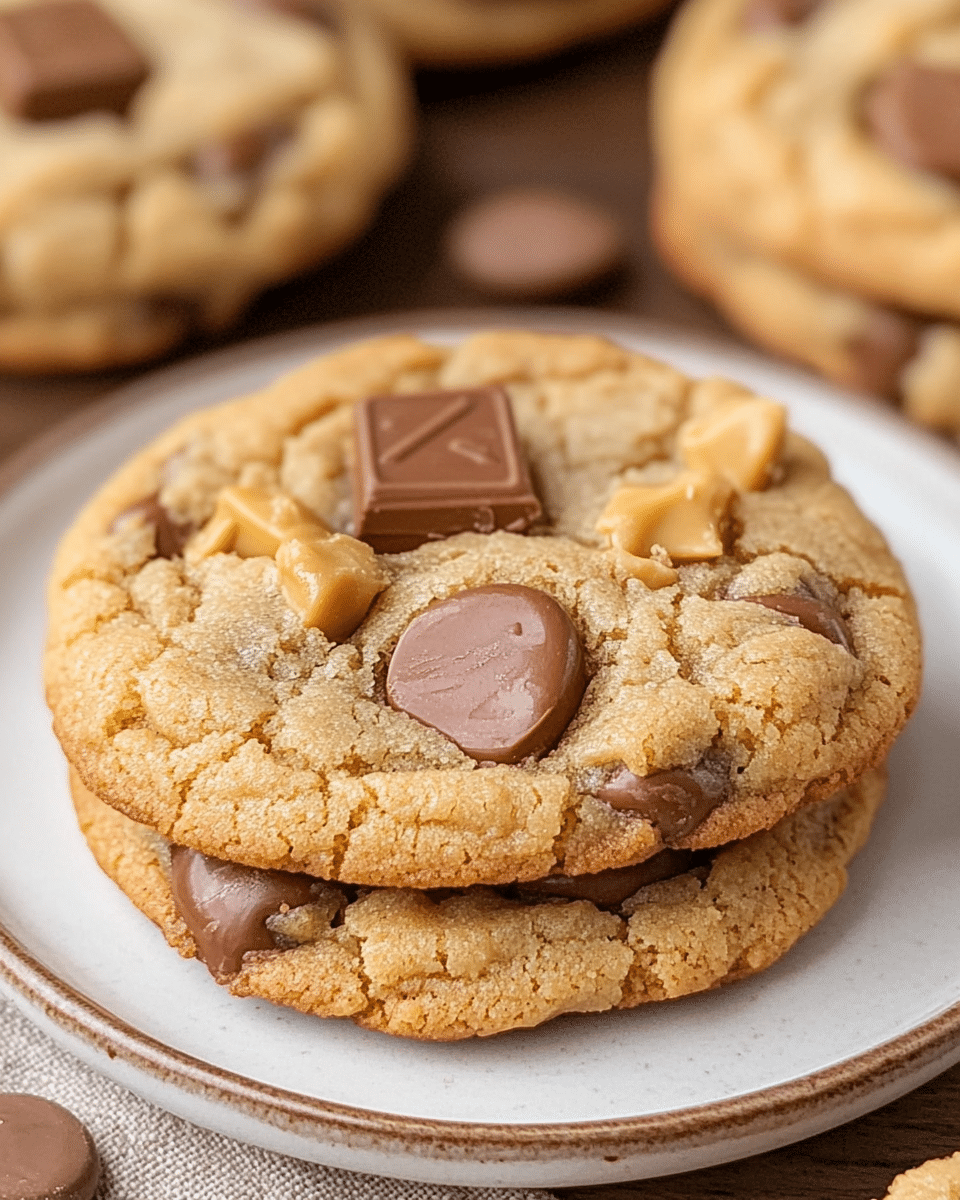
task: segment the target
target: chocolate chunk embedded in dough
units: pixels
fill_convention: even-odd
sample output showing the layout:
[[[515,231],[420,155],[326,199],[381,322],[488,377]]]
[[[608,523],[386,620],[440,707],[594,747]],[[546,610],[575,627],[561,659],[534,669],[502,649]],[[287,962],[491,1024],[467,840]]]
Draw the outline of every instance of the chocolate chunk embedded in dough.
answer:
[[[865,106],[867,123],[876,140],[894,157],[910,166],[960,179],[960,71],[905,61],[897,64],[868,91]]]
[[[597,794],[598,798],[619,811],[635,813],[655,825],[666,843],[684,837],[699,825],[721,800],[719,789],[707,791],[687,772],[680,770],[658,772],[648,776],[638,777],[623,766]]]
[[[901,373],[917,353],[923,324],[920,320],[908,314],[886,309],[873,309],[863,328],[847,342],[850,360],[848,377],[843,381],[850,387],[856,390],[894,400],[899,399]]]
[[[540,901],[549,897],[588,900],[600,907],[609,908],[618,906],[642,887],[682,874],[690,868],[695,859],[691,851],[667,849],[638,864],[622,868],[613,868],[596,873],[573,876],[556,875],[517,885],[516,890],[521,899]]]
[[[64,118],[95,110],[108,110],[122,115],[150,70],[142,54],[108,13],[89,0],[50,0],[9,9],[0,13],[0,101],[11,115],[34,120]]]
[[[744,14],[744,22],[748,29],[760,31],[774,29],[799,24],[819,7],[823,0],[750,0]]]
[[[617,221],[601,207],[577,197],[544,189],[516,189],[488,196],[463,211],[452,223],[447,233],[447,249],[453,266],[470,284],[487,293],[515,299],[544,299],[565,295],[605,276],[621,261],[624,251],[623,233]]]
[[[853,654],[853,644],[848,626],[836,609],[820,599],[793,594],[772,594],[774,595],[743,597],[747,601],[765,606],[791,618],[807,630],[824,637]]]
[[[286,909],[298,907],[309,902],[316,880],[309,876],[249,867],[214,858],[184,846],[172,846],[171,851],[171,886],[176,907],[197,943],[199,956],[214,976],[234,974],[240,970],[244,953],[276,948],[265,922],[268,917]]]
[[[354,534],[380,553],[400,552],[462,532],[490,533],[499,528],[522,534],[541,514],[517,437],[508,396],[501,386],[470,389],[372,397],[355,405]]]
[[[170,559],[182,554],[184,546],[195,529],[192,525],[177,522],[167,508],[160,503],[158,492],[125,510],[115,518],[112,528],[115,533],[127,520],[138,520],[147,525],[153,525],[155,532],[155,548],[156,556]]]
[[[463,591],[429,608],[408,625],[393,654],[387,674],[387,697],[392,707],[443,733],[469,755],[480,761],[515,763],[527,757],[541,755],[558,741],[579,706],[587,680],[578,632],[564,609],[546,593],[520,585],[492,585]]]
[[[83,1125],[69,1111],[51,1101],[32,1094],[0,1094],[0,1200],[91,1200],[96,1191],[100,1174],[99,1156],[92,1139]]]

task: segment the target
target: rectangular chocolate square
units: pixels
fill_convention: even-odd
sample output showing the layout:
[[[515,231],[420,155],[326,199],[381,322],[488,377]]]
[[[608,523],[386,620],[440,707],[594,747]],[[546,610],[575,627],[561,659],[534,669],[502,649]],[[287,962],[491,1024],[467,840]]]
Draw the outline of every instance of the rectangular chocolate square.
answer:
[[[36,120],[63,118],[94,110],[108,110],[123,114],[135,92],[149,74],[148,63],[111,16],[89,0],[46,0],[0,12],[0,102],[11,115]]]
[[[509,398],[501,386],[424,393],[374,396],[354,406],[355,455],[354,484],[355,535],[382,553],[399,552],[464,531],[488,533],[498,528],[522,534],[541,514],[541,506],[534,492],[516,434]]]

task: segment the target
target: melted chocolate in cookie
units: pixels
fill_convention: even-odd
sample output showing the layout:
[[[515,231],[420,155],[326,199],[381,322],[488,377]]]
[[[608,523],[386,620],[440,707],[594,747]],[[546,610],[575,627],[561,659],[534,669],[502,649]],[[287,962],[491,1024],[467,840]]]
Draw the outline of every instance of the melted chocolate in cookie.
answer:
[[[960,70],[902,62],[894,66],[868,93],[865,106],[866,120],[876,140],[893,156],[909,166],[946,175],[960,181]]]
[[[691,851],[667,849],[638,864],[625,867],[608,869],[597,873],[573,876],[553,875],[539,880],[517,884],[514,890],[522,900],[538,902],[548,898],[579,899],[587,900],[602,908],[617,908],[630,896],[644,886],[683,874],[695,864],[695,857]]]
[[[850,356],[851,375],[843,382],[856,390],[894,400],[900,397],[900,381],[903,370],[917,353],[924,322],[906,313],[879,308],[872,311],[865,325],[846,343]]]
[[[95,1146],[85,1127],[68,1111],[50,1100],[29,1094],[0,1094],[0,1200],[91,1200],[96,1191],[100,1174],[100,1160]]]
[[[467,754],[480,761],[515,763],[529,756],[542,754],[558,741],[578,707],[587,683],[580,639],[567,613],[546,593],[519,585],[493,585],[466,590],[430,607],[408,626],[394,652],[387,675],[387,697],[392,707],[445,734]]]
[[[306,875],[247,867],[211,857],[183,846],[171,846],[171,886],[176,907],[197,943],[199,956],[214,976],[234,974],[240,970],[246,951],[275,949],[275,943],[264,921],[271,915],[309,902],[316,879]]]
[[[762,605],[789,617],[808,630],[824,637],[853,654],[853,644],[849,629],[841,615],[830,605],[816,597],[793,594],[776,594],[772,595],[743,597],[747,601]]]
[[[816,10],[824,0],[750,0],[744,15],[744,21],[747,28],[756,31],[769,30],[799,24]]]
[[[181,555],[187,541],[194,531],[193,525],[178,523],[166,507],[160,503],[158,492],[127,508],[114,520],[112,528],[115,533],[128,519],[138,519],[147,525],[153,525],[155,532],[155,550],[156,556],[170,559]]]
[[[659,772],[640,778],[623,766],[597,793],[598,798],[619,811],[635,813],[647,820],[659,830],[664,841],[668,844],[691,833],[720,802],[722,795],[718,787],[704,788],[688,771],[676,770]]]

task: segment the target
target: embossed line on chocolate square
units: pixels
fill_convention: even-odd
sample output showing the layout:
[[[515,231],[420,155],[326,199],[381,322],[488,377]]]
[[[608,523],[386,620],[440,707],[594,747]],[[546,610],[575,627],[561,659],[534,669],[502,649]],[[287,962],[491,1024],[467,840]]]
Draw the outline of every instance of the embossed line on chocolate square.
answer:
[[[354,407],[355,450],[354,497],[355,535],[382,553],[400,552],[465,531],[488,533],[498,528],[522,534],[540,517],[542,509],[533,489],[516,432],[508,394],[501,386],[370,397]]]

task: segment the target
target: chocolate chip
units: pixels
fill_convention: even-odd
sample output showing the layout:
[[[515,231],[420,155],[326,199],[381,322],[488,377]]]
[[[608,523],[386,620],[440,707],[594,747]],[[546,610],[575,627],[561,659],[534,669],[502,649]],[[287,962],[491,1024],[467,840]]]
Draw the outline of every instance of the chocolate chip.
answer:
[[[450,226],[447,237],[447,249],[454,268],[471,284],[486,293],[516,299],[543,299],[562,296],[604,277],[621,261],[624,251],[623,233],[617,221],[601,207],[558,191],[519,188],[489,196],[462,212]]]
[[[172,846],[171,851],[171,886],[176,907],[196,941],[199,955],[214,976],[234,974],[240,970],[244,953],[248,951],[274,949],[275,944],[265,922],[268,917],[287,908],[299,907],[311,899],[311,889],[319,882],[307,875],[248,867],[214,858],[183,846]]]
[[[615,908],[644,886],[683,874],[693,865],[694,855],[691,851],[666,849],[641,863],[621,868],[608,869],[597,873],[574,876],[553,875],[532,882],[517,884],[516,891],[520,898],[529,901],[540,901],[547,898],[584,899],[604,908]]]
[[[772,594],[774,595],[742,597],[747,601],[767,607],[789,617],[808,630],[824,637],[853,654],[853,643],[847,624],[835,608],[818,598],[792,594]]]
[[[756,31],[767,31],[801,23],[819,7],[823,0],[751,0],[744,13],[744,23],[748,29]]]
[[[635,813],[657,826],[665,843],[683,838],[699,825],[720,801],[722,794],[717,786],[705,790],[689,772],[678,770],[664,771],[640,778],[623,766],[596,795],[618,811]]]
[[[893,400],[899,399],[901,374],[906,366],[916,355],[923,323],[911,315],[888,309],[874,308],[862,329],[847,342],[851,363],[850,375],[844,382],[853,389]]]
[[[901,62],[892,67],[868,93],[865,106],[866,119],[875,139],[895,158],[910,166],[960,179],[960,70],[928,66],[912,62]]]
[[[148,63],[111,16],[89,0],[49,0],[5,10],[0,15],[0,100],[11,115],[34,120],[64,118],[95,110],[108,110],[122,115],[149,72]]]
[[[184,524],[177,522],[167,508],[160,503],[158,492],[127,508],[115,518],[111,530],[115,532],[129,521],[135,520],[147,525],[153,525],[155,532],[155,554],[159,557],[171,559],[180,555],[187,541],[194,531],[194,527],[190,523]]]
[[[332,32],[338,32],[340,27],[340,16],[332,0],[235,0],[244,8],[266,8],[288,16],[308,21],[326,28]]]
[[[501,386],[460,390],[372,397],[354,406],[355,461],[354,476],[354,534],[382,554],[414,549],[425,542],[467,531],[489,533],[498,528],[521,533],[542,515],[515,431],[509,398]]]
[[[466,590],[430,607],[410,624],[396,646],[387,674],[387,697],[392,707],[443,733],[474,759],[514,764],[529,756],[542,754],[558,741],[578,707],[586,684],[583,656],[578,634],[565,610],[546,593],[519,585],[493,585]]]
[[[277,151],[290,136],[290,126],[284,123],[274,122],[258,127],[248,129],[231,137],[202,145],[194,153],[192,163],[194,174],[214,195],[222,208],[237,210],[244,208],[252,197],[262,176]]]
[[[32,1094],[0,1094],[0,1200],[91,1200],[96,1191],[100,1174],[100,1161],[95,1145],[85,1127],[69,1111],[51,1101]]]

